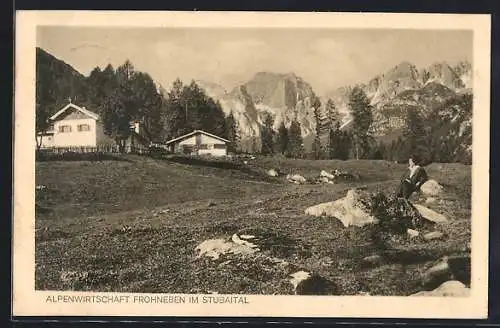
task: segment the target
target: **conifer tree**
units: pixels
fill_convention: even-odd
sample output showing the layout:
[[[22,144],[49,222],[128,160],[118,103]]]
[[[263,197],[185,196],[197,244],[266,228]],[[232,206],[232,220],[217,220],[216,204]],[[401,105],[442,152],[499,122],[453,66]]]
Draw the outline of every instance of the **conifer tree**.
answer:
[[[283,155],[287,155],[288,154],[289,142],[288,130],[286,127],[284,122],[282,121],[279,127],[278,132],[276,147],[277,152]]]
[[[405,157],[408,157],[412,155],[418,156],[421,160],[426,161],[430,159],[430,154],[427,143],[426,132],[424,128],[423,120],[420,115],[417,109],[418,108],[410,107],[407,110],[405,120],[405,125],[406,127],[403,133],[403,137],[405,146]]]
[[[162,122],[164,127],[163,129],[164,135],[163,139],[166,140],[177,137],[187,132],[186,121],[187,104],[183,104],[182,93],[184,87],[182,82],[180,79],[176,79],[167,95],[167,98],[164,102],[163,117]]]
[[[272,117],[269,113],[266,113],[264,119],[263,125],[261,128],[261,153],[264,155],[269,155],[274,153],[274,131],[273,129],[274,121]]]
[[[333,100],[329,99],[328,100],[326,104],[326,113],[327,117],[328,127],[331,130],[338,130],[340,127],[340,119],[338,111]]]
[[[238,150],[239,145],[240,135],[239,137],[238,125],[234,117],[233,112],[234,111],[230,111],[229,115],[226,118],[226,131],[227,137],[230,142],[228,147],[230,151],[234,152]]]
[[[299,158],[303,157],[304,151],[303,139],[301,132],[301,126],[296,117],[291,123],[288,134],[289,138],[289,153],[291,157],[295,158]]]
[[[345,131],[340,131],[339,134],[339,146],[337,150],[336,151],[336,158],[343,160],[347,160],[349,157],[351,151],[352,145],[352,136],[349,132]]]
[[[353,119],[353,132],[352,130],[353,138],[355,159],[359,159],[366,154],[369,149],[370,143],[371,142],[370,127],[373,121],[372,106],[371,108],[370,102],[365,93],[359,86],[355,86],[352,91],[349,98],[349,106]]]
[[[317,99],[314,105],[314,116],[316,124],[315,134],[314,139],[312,146],[312,148],[314,159],[321,159],[323,155],[323,148],[322,148],[320,136],[322,132],[322,121],[323,121],[321,116],[320,109],[321,104],[319,100],[320,99],[315,98]]]
[[[342,147],[347,147],[347,143],[343,140],[343,135],[340,130],[340,119],[339,114],[333,101],[329,99],[326,104],[326,108],[328,127],[327,126],[329,135],[327,149],[328,154],[329,158],[334,159],[338,159],[346,157],[345,152],[349,150],[345,149],[342,149]]]

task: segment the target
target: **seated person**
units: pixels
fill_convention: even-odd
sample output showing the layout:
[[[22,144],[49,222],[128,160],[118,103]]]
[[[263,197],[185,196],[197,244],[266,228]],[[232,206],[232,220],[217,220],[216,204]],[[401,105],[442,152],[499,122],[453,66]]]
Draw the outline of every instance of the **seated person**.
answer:
[[[421,166],[417,165],[418,163],[417,158],[413,156],[409,158],[409,163],[408,172],[402,177],[400,185],[395,196],[407,199],[411,196],[411,194],[419,189],[428,179],[427,173]]]

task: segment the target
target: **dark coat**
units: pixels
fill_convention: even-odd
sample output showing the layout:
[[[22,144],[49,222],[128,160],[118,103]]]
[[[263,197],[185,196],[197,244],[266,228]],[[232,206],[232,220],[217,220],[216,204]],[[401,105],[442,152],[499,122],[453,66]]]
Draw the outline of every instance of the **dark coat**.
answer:
[[[418,167],[413,175],[410,178],[410,173],[409,171],[402,177],[400,185],[396,193],[398,197],[403,197],[407,199],[409,198],[411,194],[419,189],[423,183],[425,183],[428,179],[427,173],[422,167]]]
[[[408,172],[406,178],[408,182],[409,182],[417,188],[414,189],[419,189],[421,185],[425,183],[428,179],[428,176],[424,168],[420,167],[418,167],[413,175],[413,176],[410,177],[410,172]]]

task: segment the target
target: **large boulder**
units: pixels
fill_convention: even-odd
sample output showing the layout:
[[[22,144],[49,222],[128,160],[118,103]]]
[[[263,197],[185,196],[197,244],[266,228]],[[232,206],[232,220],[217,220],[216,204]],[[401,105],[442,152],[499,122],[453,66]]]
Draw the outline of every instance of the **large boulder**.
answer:
[[[334,181],[324,176],[319,177],[316,181],[318,183],[323,183],[334,184]]]
[[[305,210],[305,214],[317,217],[326,216],[331,217],[335,217],[339,218],[345,214],[344,203],[344,198],[331,202],[321,203],[310,207]]]
[[[431,291],[422,291],[409,296],[427,296],[448,297],[468,297],[470,294],[470,288],[466,287],[462,282],[455,280],[451,280],[443,283],[437,288]]]
[[[429,196],[437,196],[442,192],[443,188],[436,180],[429,179],[431,180],[426,181],[420,188],[421,191],[425,194]]]
[[[422,205],[418,204],[414,204],[414,206],[418,211],[422,217],[432,222],[437,223],[443,223],[448,222],[448,220],[445,216],[430,209]]]
[[[457,280],[469,286],[471,279],[471,265],[470,256],[462,255],[455,255],[453,256],[447,256],[432,264],[422,275],[422,285],[428,289],[435,288],[444,282],[450,280]]]
[[[378,223],[378,231],[393,234],[407,234],[408,229],[426,229],[431,226],[436,222],[445,222],[446,218],[440,214],[420,205],[413,205],[406,199],[393,196],[387,197],[382,193],[378,193],[372,194],[359,189],[352,189],[347,192],[345,197],[332,202],[328,202],[309,207],[305,211],[306,214],[314,216],[325,216],[338,218],[343,223],[345,227],[352,225],[360,227],[372,223]]]
[[[361,227],[367,224],[376,223],[377,219],[370,214],[370,209],[368,204],[370,203],[370,196],[367,194],[358,190],[353,189],[348,191],[346,197],[337,200],[332,202],[323,203],[310,207],[305,210],[306,214],[319,217],[322,216],[334,217],[340,220],[346,228],[347,227],[352,225]]]
[[[288,174],[286,178],[289,182],[295,183],[298,184],[305,183],[306,181],[306,179],[302,176],[298,174],[293,174],[295,175],[289,174]]]
[[[212,239],[206,240],[199,244],[195,249],[198,253],[197,257],[199,258],[205,256],[210,257],[214,260],[218,260],[221,255],[230,254],[249,255],[260,251],[257,245],[241,240],[237,235],[233,235],[230,242],[224,239]]]
[[[297,295],[334,295],[338,294],[338,290],[334,283],[323,277],[317,274],[311,273],[304,271],[299,271],[290,275],[292,277],[290,281],[294,287],[295,293]]]
[[[394,195],[387,197],[382,193],[378,193],[373,196],[371,213],[379,220],[379,225],[378,230],[382,233],[398,234],[399,235],[407,234],[409,229],[415,230],[426,229],[426,226],[432,224],[426,222],[414,205],[404,198],[395,197]]]
[[[336,177],[332,174],[327,172],[328,171],[322,170],[320,173],[320,177],[324,177],[328,179],[333,179]]]
[[[438,231],[432,231],[434,232],[430,232],[424,235],[423,238],[428,241],[438,239],[444,236],[444,234],[442,232]]]

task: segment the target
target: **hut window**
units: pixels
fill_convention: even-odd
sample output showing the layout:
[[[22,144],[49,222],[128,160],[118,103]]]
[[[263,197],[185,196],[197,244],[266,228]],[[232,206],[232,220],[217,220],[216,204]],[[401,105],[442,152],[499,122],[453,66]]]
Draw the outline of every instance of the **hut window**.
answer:
[[[60,126],[59,127],[59,132],[64,133],[71,132],[71,126],[69,125],[62,125]]]
[[[79,132],[86,131],[90,131],[90,125],[88,124],[82,124],[78,125],[78,130]]]

